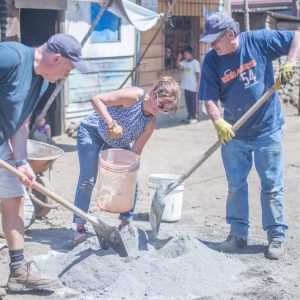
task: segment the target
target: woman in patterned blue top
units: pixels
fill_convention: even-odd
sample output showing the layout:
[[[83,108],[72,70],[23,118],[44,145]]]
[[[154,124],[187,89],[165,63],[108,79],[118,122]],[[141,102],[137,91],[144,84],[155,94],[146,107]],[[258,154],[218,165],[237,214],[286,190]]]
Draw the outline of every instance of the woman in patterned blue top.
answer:
[[[75,205],[87,213],[90,204],[92,192],[97,178],[98,168],[98,159],[101,149],[118,148],[128,149],[140,155],[146,143],[150,137],[155,127],[157,114],[178,108],[179,94],[179,88],[175,80],[170,77],[162,77],[149,94],[139,87],[132,87],[101,94],[94,97],[92,101],[95,112],[82,121],[79,127],[77,137],[77,144],[80,167],[80,171],[75,198]],[[73,221],[76,225],[75,235],[74,239],[77,244],[86,240],[86,230],[84,226],[86,221],[75,215]],[[134,201],[134,206],[129,212],[120,214],[120,229],[129,224],[133,217],[137,196],[137,188]]]

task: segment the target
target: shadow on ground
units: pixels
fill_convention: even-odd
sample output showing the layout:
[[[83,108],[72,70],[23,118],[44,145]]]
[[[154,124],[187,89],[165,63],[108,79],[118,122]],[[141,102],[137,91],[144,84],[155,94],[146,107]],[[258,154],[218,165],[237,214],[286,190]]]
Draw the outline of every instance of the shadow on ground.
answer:
[[[253,254],[264,253],[266,248],[266,246],[261,244],[251,244],[244,248],[240,248],[234,251],[227,252],[225,253],[236,254]],[[211,249],[217,251],[218,251],[218,248],[222,242],[212,242],[204,240],[198,239],[201,242]]]
[[[57,147],[58,147],[63,150],[63,151],[67,153],[69,152],[73,152],[77,151],[77,146],[75,145],[66,144],[58,143],[53,144]]]
[[[149,213],[147,212],[145,213],[140,213],[134,214],[133,219],[134,221],[149,222]]]
[[[54,291],[40,290],[41,291],[37,290],[33,291],[34,290],[22,291],[15,293],[11,292],[7,290],[6,291],[8,295],[24,295],[41,296],[41,300],[42,299],[44,298],[42,296],[46,297],[54,294]],[[3,300],[5,299],[4,297]]]
[[[74,230],[64,227],[63,228],[59,228],[37,229],[28,229],[26,232],[26,242],[34,242],[46,245],[49,245],[51,249],[60,252],[67,252],[73,249],[77,245],[73,242]]]

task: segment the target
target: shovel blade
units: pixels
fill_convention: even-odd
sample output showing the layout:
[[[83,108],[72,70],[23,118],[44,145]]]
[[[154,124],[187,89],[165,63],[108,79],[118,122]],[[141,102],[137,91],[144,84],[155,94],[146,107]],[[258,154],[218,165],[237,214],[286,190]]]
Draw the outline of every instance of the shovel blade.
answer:
[[[158,233],[159,233],[160,225],[162,218],[163,213],[165,208],[165,204],[163,194],[164,186],[161,186],[155,193],[154,197],[153,198],[151,206],[149,219],[152,230],[155,237],[157,237]]]
[[[127,257],[128,253],[120,234],[117,228],[113,226],[110,226],[106,224],[99,219],[97,219],[98,223],[99,224],[97,224],[93,222],[92,224],[97,237],[99,242],[102,249],[106,250],[110,247],[119,254],[119,256],[123,257]]]

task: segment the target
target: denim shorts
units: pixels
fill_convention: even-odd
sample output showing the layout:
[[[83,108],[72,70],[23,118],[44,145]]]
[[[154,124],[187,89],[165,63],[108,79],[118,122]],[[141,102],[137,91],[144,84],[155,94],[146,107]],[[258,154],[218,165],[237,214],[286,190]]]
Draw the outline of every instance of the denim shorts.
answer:
[[[25,189],[21,183],[20,182],[18,178],[7,171],[3,168],[0,167],[0,199],[14,198],[23,196],[25,193]],[[14,166],[14,163],[12,151],[10,146],[8,142],[6,142],[1,145],[0,146],[0,159],[13,166]]]

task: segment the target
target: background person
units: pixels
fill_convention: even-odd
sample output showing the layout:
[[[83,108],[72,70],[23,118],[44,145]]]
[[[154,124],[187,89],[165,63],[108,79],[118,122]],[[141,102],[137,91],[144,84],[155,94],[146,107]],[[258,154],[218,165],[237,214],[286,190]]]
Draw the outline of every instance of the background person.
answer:
[[[173,49],[172,46],[168,45],[165,48],[165,70],[170,70],[174,69],[175,65],[174,57],[173,53]]]
[[[189,46],[184,49],[183,54],[179,53],[177,57],[177,67],[182,71],[181,80],[181,87],[184,92],[187,111],[188,115],[186,121],[189,123],[196,123],[198,114],[197,110],[198,99],[197,95],[200,78],[200,62],[193,57],[193,48]]]
[[[52,136],[51,131],[51,127],[49,123],[49,120],[47,116],[48,115],[44,116],[41,115],[41,111],[40,111],[36,113],[37,122],[37,126],[33,134],[33,139],[41,142],[48,143],[52,144],[53,142],[51,136]]]
[[[76,206],[87,213],[90,204],[92,192],[95,185],[98,173],[98,158],[102,149],[117,148],[121,148],[130,150],[140,155],[146,143],[150,137],[155,127],[157,114],[178,108],[179,94],[179,88],[175,80],[170,77],[162,77],[149,94],[139,87],[126,88],[98,95],[93,98],[93,105],[96,111],[83,120],[80,124],[77,135],[77,144],[80,168],[80,172],[75,197],[75,206]],[[86,237],[85,221],[78,216],[74,215],[73,221],[76,225],[74,241],[78,243],[85,241]],[[134,206],[130,212],[120,214],[121,222],[119,228],[120,229],[127,225],[132,220],[137,197],[137,191],[135,192]]]
[[[209,43],[212,49],[206,55],[203,62],[199,98],[205,101],[206,109],[215,126],[220,140],[222,144],[221,153],[228,183],[228,195],[226,209],[226,219],[230,226],[230,232],[227,240],[219,245],[219,250],[227,252],[246,247],[249,233],[249,213],[247,177],[254,162],[261,184],[262,227],[266,232],[269,243],[265,255],[269,259],[279,259],[283,253],[283,243],[288,226],[284,221],[283,154],[282,147],[282,136],[281,127],[284,122],[277,91],[234,135],[231,126],[274,84],[274,77],[272,61],[283,55],[287,55],[287,59],[280,71],[280,78],[282,83],[286,83],[293,76],[293,68],[300,51],[300,33],[291,31],[258,30],[239,34],[239,26],[233,19],[224,13],[215,13],[206,19],[204,34],[199,41]],[[217,103],[219,98],[224,108],[224,117],[221,116]]]
[[[55,34],[46,43],[36,48],[31,48],[16,42],[0,42],[0,116],[0,158],[15,167],[28,177],[21,182],[28,186],[32,185],[36,177],[27,160],[27,143],[29,119],[30,115],[46,90],[48,81],[54,83],[61,78],[67,76],[75,66],[82,71],[88,71],[81,56],[81,46],[76,39],[69,35],[63,34]],[[24,290],[51,289],[61,285],[59,278],[32,271],[32,261],[24,261],[24,199],[25,189],[17,178],[2,168],[0,168],[0,196],[2,208],[2,226],[9,250],[10,262],[10,272],[7,286],[10,291],[16,292]]]

